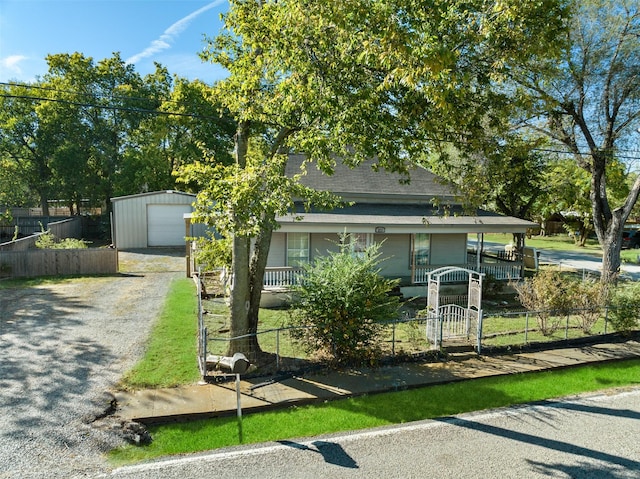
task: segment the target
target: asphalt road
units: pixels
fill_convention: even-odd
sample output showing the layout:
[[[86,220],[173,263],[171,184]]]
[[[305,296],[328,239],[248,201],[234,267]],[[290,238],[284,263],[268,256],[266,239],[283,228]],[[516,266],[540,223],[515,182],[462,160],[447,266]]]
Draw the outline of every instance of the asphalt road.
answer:
[[[356,433],[321,437],[222,450],[204,455],[197,455],[117,469],[107,478],[200,478],[208,476],[218,479],[321,478],[466,478],[599,478],[619,479],[640,477],[640,388],[497,410]]]

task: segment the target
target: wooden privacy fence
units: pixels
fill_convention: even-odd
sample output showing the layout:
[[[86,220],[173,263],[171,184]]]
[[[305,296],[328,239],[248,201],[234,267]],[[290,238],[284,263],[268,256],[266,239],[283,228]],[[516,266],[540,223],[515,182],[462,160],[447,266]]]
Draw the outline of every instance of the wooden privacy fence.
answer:
[[[10,277],[14,278],[23,277],[79,275],[104,274],[114,274],[118,272],[118,253],[116,249],[102,248],[89,248],[85,249],[32,249],[24,251],[18,251],[0,252],[0,277]]]

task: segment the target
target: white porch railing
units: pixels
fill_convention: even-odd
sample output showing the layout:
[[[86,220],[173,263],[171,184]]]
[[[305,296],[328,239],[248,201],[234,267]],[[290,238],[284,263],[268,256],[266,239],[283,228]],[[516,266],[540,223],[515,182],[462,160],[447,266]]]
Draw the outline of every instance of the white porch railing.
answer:
[[[263,285],[264,289],[273,289],[286,288],[295,285],[302,270],[300,268],[288,267],[269,267],[265,269],[264,279],[264,283]]]
[[[297,283],[299,280],[302,269],[291,267],[268,267],[265,271],[263,289],[285,289]],[[517,279],[521,278],[521,274],[522,265],[519,263],[481,263],[479,272],[484,273],[496,280],[502,280]],[[412,280],[412,284],[426,284],[429,272],[442,267],[435,265],[433,266],[418,267],[414,269]],[[446,283],[459,282],[466,282],[468,278],[467,274],[463,272],[454,272],[442,278],[442,282]],[[452,265],[473,270],[477,270],[477,264],[464,264],[462,265]]]
[[[499,280],[520,279],[522,274],[522,265],[519,263],[510,263],[481,263],[479,269],[477,264],[471,264],[449,265],[481,272],[494,279]],[[426,284],[428,280],[428,273],[443,266],[441,265],[435,265],[431,266],[417,267],[413,271],[412,284]],[[467,273],[460,271],[455,271],[446,275],[441,279],[443,283],[460,282],[466,282],[468,278]]]

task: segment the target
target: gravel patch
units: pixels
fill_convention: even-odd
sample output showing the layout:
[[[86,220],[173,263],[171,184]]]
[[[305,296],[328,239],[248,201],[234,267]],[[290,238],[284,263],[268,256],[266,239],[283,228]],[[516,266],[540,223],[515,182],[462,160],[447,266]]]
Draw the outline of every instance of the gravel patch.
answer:
[[[52,478],[89,477],[110,470],[102,454],[123,442],[117,430],[107,427],[108,421],[95,419],[108,413],[113,407],[111,391],[121,377],[142,355],[150,329],[156,319],[172,280],[184,276],[185,260],[181,252],[166,250],[120,253],[121,276],[80,278],[26,288],[0,289],[0,455],[0,478]]]

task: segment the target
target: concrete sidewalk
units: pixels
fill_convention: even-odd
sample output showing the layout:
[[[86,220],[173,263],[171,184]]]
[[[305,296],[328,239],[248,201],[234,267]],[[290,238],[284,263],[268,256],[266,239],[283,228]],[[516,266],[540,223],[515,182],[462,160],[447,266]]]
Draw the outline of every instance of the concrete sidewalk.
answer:
[[[364,369],[318,373],[284,377],[280,380],[269,378],[242,379],[240,384],[242,413],[259,410],[380,392],[391,391],[468,379],[575,366],[584,364],[640,357],[640,341],[607,343],[498,356],[454,356],[449,361],[433,363],[409,363],[372,369]],[[235,414],[237,409],[237,399],[234,381],[216,384],[201,384],[175,388],[119,392],[115,394],[118,405],[116,415],[124,420],[132,420],[147,424]]]

